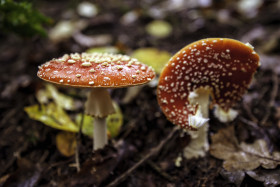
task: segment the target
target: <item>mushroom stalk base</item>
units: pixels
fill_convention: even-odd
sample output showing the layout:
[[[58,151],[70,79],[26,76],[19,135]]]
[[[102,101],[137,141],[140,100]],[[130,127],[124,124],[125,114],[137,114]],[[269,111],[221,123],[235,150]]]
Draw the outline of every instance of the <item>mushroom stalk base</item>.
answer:
[[[190,144],[186,147],[184,149],[184,157],[188,159],[202,157],[204,157],[206,153],[209,149],[208,134],[208,130],[209,126],[207,121],[207,123],[201,127],[196,131],[188,131],[192,139],[191,140]],[[195,98],[193,102],[197,103],[200,107],[199,108],[201,111],[202,115],[205,119],[209,117],[209,102],[210,96],[209,92],[205,91],[200,92],[199,90],[197,93],[195,93],[199,96]]]
[[[94,139],[93,150],[95,150],[103,148],[108,143],[107,132],[106,118],[100,118],[96,117],[94,120],[94,128],[93,135]]]

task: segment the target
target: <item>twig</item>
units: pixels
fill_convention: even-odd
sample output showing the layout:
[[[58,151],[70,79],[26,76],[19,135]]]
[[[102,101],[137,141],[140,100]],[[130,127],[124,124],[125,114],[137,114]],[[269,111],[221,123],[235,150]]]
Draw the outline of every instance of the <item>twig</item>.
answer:
[[[270,115],[271,111],[271,109],[274,105],[276,97],[277,97],[278,89],[278,77],[276,73],[273,73],[272,79],[273,81],[273,86],[270,96],[270,100],[268,104],[268,106],[266,110],[266,112],[263,118],[260,123],[262,125],[264,125],[268,119]]]
[[[75,167],[77,168],[77,172],[80,172],[80,165],[79,152],[80,142],[82,130],[84,118],[84,113],[82,113],[81,121],[80,122],[79,131],[76,137],[77,144],[75,145],[77,145],[75,151],[75,164],[76,162]]]
[[[107,186],[107,187],[111,187],[115,186],[121,182],[135,170],[142,164],[148,160],[151,157],[157,154],[170,139],[174,136],[175,132],[177,132],[180,128],[179,126],[175,126],[172,131],[168,134],[168,136],[159,143],[158,146],[155,147],[151,149],[149,153],[147,154],[140,160],[134,165],[121,175],[108,185]]]
[[[258,121],[258,120],[253,114],[249,106],[247,105],[249,104],[244,102],[243,105],[243,107],[247,113],[249,117],[253,122],[257,123]]]
[[[122,136],[121,138],[124,139],[129,135],[134,128],[136,124],[136,120],[132,120],[129,122],[128,123],[126,130]]]
[[[261,129],[258,125],[258,124],[245,118],[241,116],[238,117],[240,120],[241,121],[246,124],[255,128],[256,129],[261,130]]]

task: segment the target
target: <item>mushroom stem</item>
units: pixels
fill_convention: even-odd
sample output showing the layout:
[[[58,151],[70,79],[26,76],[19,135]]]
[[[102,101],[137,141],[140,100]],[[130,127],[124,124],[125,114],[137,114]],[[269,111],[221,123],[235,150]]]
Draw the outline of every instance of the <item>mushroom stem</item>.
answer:
[[[195,99],[198,104],[200,107],[201,112],[203,117],[206,118],[210,117],[209,116],[209,100],[210,96],[209,92],[205,91],[207,92],[203,91],[198,91],[198,97]]]
[[[114,109],[110,94],[108,92],[106,88],[92,88],[89,94],[87,101],[85,105],[85,113],[94,117],[95,118],[94,122],[93,143],[93,150],[98,150],[96,149],[103,148],[107,143],[107,134],[106,117],[111,114],[115,113],[115,109]]]
[[[205,156],[205,154],[209,149],[208,134],[208,130],[209,126],[207,121],[202,126],[197,129],[197,131],[188,131],[188,132],[192,139],[190,143],[187,147],[184,148],[184,157],[188,159],[194,158],[198,156]],[[198,112],[202,113],[202,118],[206,120],[209,116],[209,105],[210,95],[208,91],[209,90],[203,89],[199,90],[195,90],[195,96],[189,99],[193,105],[195,103],[199,105]]]
[[[114,109],[111,97],[106,88],[92,88],[89,94],[87,101],[85,105],[85,113],[94,117],[97,117],[102,118],[114,113],[115,113],[115,109]]]
[[[107,134],[107,130],[106,117],[102,118],[96,117],[94,120],[94,128],[93,135],[94,139],[93,150],[96,150],[104,147],[108,142]]]

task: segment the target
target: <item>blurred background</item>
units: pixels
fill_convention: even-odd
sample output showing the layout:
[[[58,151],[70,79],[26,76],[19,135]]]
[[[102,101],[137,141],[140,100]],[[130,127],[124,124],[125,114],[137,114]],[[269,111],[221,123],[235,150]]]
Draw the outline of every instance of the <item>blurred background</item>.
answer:
[[[132,56],[154,68],[158,77],[163,67],[176,52],[190,43],[203,38],[216,37],[233,38],[252,45],[261,58],[261,66],[248,92],[236,107],[240,114],[237,120],[225,125],[214,118],[212,112],[209,132],[210,146],[215,142],[211,137],[228,127],[235,127],[226,129],[236,142],[245,142],[248,149],[255,149],[258,154],[248,158],[259,164],[255,167],[228,169],[224,158],[208,152],[203,158],[194,153],[193,159],[184,159],[182,150],[191,140],[187,133],[176,132],[172,139],[150,159],[115,185],[124,186],[252,186],[275,186],[280,184],[280,152],[280,98],[278,93],[280,68],[280,0],[127,0],[65,1],[44,0],[30,1],[0,0],[0,138],[0,186],[50,186],[67,185],[74,186],[81,185],[86,186],[91,185],[104,186],[108,185],[131,167],[168,135],[174,125],[168,122],[158,106],[156,96],[157,78],[147,85],[131,89],[124,88],[110,91],[119,112],[108,119],[109,124],[108,135],[111,143],[102,151],[92,154],[91,127],[92,119],[82,114],[84,109],[83,105],[88,90],[59,87],[47,84],[37,77],[38,66],[50,60],[70,53],[95,52],[120,53]],[[272,168],[262,167],[260,157],[275,161]],[[236,158],[235,163],[240,159],[236,154],[241,150],[232,150]],[[263,140],[264,144],[255,144],[257,140]],[[101,172],[96,174],[96,170]]]

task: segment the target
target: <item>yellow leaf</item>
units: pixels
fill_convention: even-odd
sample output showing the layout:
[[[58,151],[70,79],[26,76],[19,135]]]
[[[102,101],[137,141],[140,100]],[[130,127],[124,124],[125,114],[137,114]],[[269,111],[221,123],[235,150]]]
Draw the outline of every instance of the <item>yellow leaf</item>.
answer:
[[[157,20],[150,22],[146,27],[146,31],[151,35],[158,38],[162,38],[166,37],[170,35],[172,31],[172,27],[168,22],[161,20]]]
[[[78,132],[78,126],[74,123],[63,109],[54,103],[50,103],[46,105],[37,105],[29,106],[24,108],[25,111],[31,119],[37,120],[41,122],[50,127],[66,131],[74,132]]]
[[[123,116],[122,112],[120,108],[116,102],[113,102],[113,105],[115,109],[116,113],[109,115],[106,120],[107,124],[107,129],[109,137],[113,138],[117,136],[123,123]],[[84,115],[82,130],[82,133],[90,137],[94,136],[93,135],[94,122],[94,118],[88,115]],[[82,116],[82,114],[78,114],[76,117],[76,123],[80,125]]]
[[[160,74],[162,70],[165,65],[169,60],[171,58],[171,54],[169,52],[165,51],[161,51],[155,48],[141,48],[136,50],[130,55],[134,58],[138,59],[139,61],[151,66],[155,69],[156,73]]]
[[[90,48],[86,50],[86,53],[92,53],[96,52],[105,53],[118,53],[119,51],[116,47],[112,46],[106,46],[102,47],[98,47]]]
[[[73,98],[64,94],[60,93],[57,89],[53,84],[46,84],[46,89],[42,89],[37,92],[36,95],[37,100],[42,104],[46,104],[50,99],[54,100],[54,101],[56,104],[64,109],[69,110],[73,110],[75,109],[74,102]]]
[[[68,157],[74,155],[77,145],[75,134],[67,132],[61,132],[56,135],[56,144],[57,148],[61,154]]]
[[[123,115],[120,108],[115,101],[114,103],[113,101],[113,105],[116,111],[116,113],[109,115],[106,120],[107,124],[107,129],[108,127],[107,131],[110,133],[110,137],[113,138],[117,136],[118,136],[120,129],[123,123]]]

